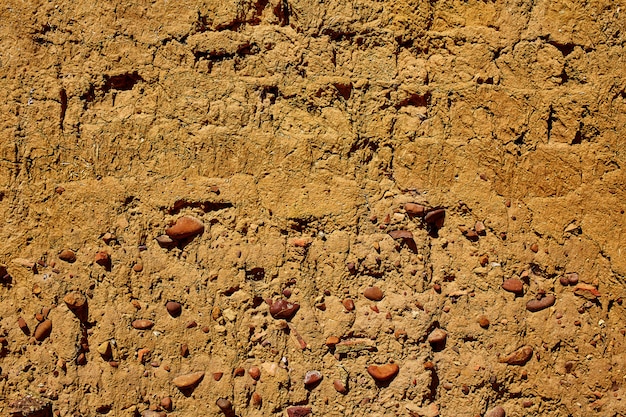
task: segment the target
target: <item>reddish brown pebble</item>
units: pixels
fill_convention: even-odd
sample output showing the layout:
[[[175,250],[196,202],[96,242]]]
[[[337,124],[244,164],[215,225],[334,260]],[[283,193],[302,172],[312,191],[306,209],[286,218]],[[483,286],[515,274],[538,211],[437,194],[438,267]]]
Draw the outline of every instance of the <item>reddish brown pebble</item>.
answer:
[[[509,278],[502,283],[502,288],[505,290],[519,295],[523,293],[523,282],[517,278]]]
[[[399,366],[394,363],[379,366],[375,365],[371,365],[367,367],[367,371],[373,379],[379,382],[386,382],[392,380],[396,376],[399,371]]]
[[[188,357],[189,355],[189,349],[187,345],[188,344],[184,344],[182,345],[181,346],[181,350],[180,350],[182,358],[183,357]]]
[[[355,305],[352,299],[344,299],[342,302],[343,305],[345,309],[349,312],[354,310],[355,309]]]
[[[390,231],[388,234],[394,239],[413,239],[413,235],[412,232],[405,230],[393,230],[395,231]]]
[[[116,368],[119,366],[119,362],[115,361],[110,361],[108,362],[111,367]]]
[[[109,254],[103,251],[100,251],[96,253],[95,258],[95,263],[107,269],[109,269],[111,265],[111,259]]]
[[[188,216],[184,216],[179,218],[174,225],[166,229],[166,234],[171,238],[175,240],[181,240],[185,239],[190,238],[203,233],[205,228],[203,223],[199,220],[195,218]]]
[[[27,335],[30,335],[30,330],[25,320],[21,317],[19,317],[18,320],[18,324],[19,328]]]
[[[527,363],[531,359],[533,352],[533,348],[527,345],[520,348],[505,357],[499,359],[499,363],[506,363],[510,365],[523,365]]]
[[[162,408],[168,411],[172,411],[173,405],[173,403],[171,397],[165,397],[161,400],[160,404]]]
[[[311,370],[306,373],[304,377],[304,385],[308,388],[314,387],[315,386],[321,381],[323,377],[321,373],[319,371],[315,370]]]
[[[308,415],[311,414],[311,409],[310,407],[298,406],[295,406],[287,408],[287,411],[288,417],[303,417]]]
[[[480,265],[484,267],[485,266],[489,263],[489,259],[488,255],[484,254],[479,257],[479,261]]]
[[[374,301],[379,301],[383,299],[384,295],[381,289],[377,287],[373,286],[375,287],[370,287],[366,289],[363,293],[364,296],[368,299]]]
[[[437,283],[433,285],[433,288],[435,292],[440,293],[442,288],[440,284]]]
[[[434,362],[428,361],[424,363],[424,369],[427,370],[434,370],[435,368]]]
[[[82,365],[80,366],[87,364],[87,361],[86,356],[84,352],[82,352],[77,356],[76,361],[77,365]]]
[[[256,392],[254,392],[252,396],[252,402],[253,406],[257,407],[261,405],[262,403],[262,399],[261,395]]]
[[[216,372],[212,374],[213,378],[215,381],[219,381],[222,377],[223,376],[223,372]]]
[[[443,329],[437,328],[436,328],[428,335],[427,340],[431,345],[441,344],[444,343],[447,337],[447,331],[446,333]]]
[[[65,191],[65,188],[61,186],[59,186],[55,188],[55,192],[60,195]]]
[[[231,416],[233,412],[232,408],[232,404],[230,400],[223,398],[221,398],[216,401],[216,404],[225,415]]]
[[[133,271],[138,273],[143,271],[143,264],[140,262],[138,262],[132,267]]]
[[[273,302],[270,306],[269,311],[273,318],[278,319],[289,319],[293,317],[301,306],[299,304],[290,302],[284,299],[280,299]]]
[[[485,417],[505,417],[505,411],[501,406],[497,406],[492,409],[488,411],[485,415]]]
[[[489,319],[484,315],[482,315],[478,317],[478,322],[480,326],[480,327],[485,328],[485,329],[489,327],[490,323]]]
[[[154,325],[154,324],[151,320],[143,319],[137,319],[132,322],[132,327],[139,330],[146,330],[151,329]]]
[[[407,203],[404,208],[407,213],[411,216],[416,216],[423,217],[425,213],[425,207],[422,205],[414,203]]]
[[[424,219],[427,223],[433,225],[438,228],[444,227],[443,226],[445,219],[445,210],[443,209],[434,209],[436,210],[429,211],[426,215]]]
[[[198,384],[202,380],[204,376],[204,372],[200,371],[179,376],[173,379],[172,382],[175,385],[180,389],[186,389],[194,386]]]
[[[336,379],[336,380],[333,381],[333,386],[337,392],[341,393],[342,394],[346,394],[348,391],[347,387],[344,384],[341,380]]]
[[[210,332],[210,328],[207,326],[203,326],[201,329],[203,333],[208,333]]]
[[[530,250],[535,253],[537,253],[539,248],[539,247],[537,243],[533,243],[530,247]]]
[[[192,320],[193,321],[191,321],[186,324],[186,328],[194,328],[198,326],[197,322]]]
[[[59,253],[58,257],[62,260],[69,263],[73,263],[75,262],[77,258],[75,253],[72,250],[66,249]]]
[[[168,301],[165,306],[167,311],[173,317],[179,317],[182,311],[182,305],[179,303],[175,301]]]
[[[559,279],[560,284],[564,286],[568,286],[569,284],[569,282],[568,277],[564,276],[561,276]]]
[[[251,378],[255,380],[259,380],[261,374],[260,369],[260,368],[256,366],[252,366],[248,371],[249,374]]]
[[[370,308],[373,312],[378,313],[379,313],[379,308],[375,305],[371,305]]]
[[[241,377],[241,376],[245,375],[245,369],[241,367],[239,367],[234,370],[233,375],[237,377]]]
[[[574,285],[578,284],[579,278],[578,274],[576,273],[569,273],[566,275],[569,286],[570,285]]]
[[[284,295],[287,299],[288,298],[292,295],[292,290],[288,288],[287,288],[282,291],[283,297]]]
[[[51,320],[46,320],[42,322],[41,322],[36,328],[34,332],[34,336],[37,341],[42,341],[46,339],[50,334],[52,329],[52,324]]]
[[[527,302],[526,306],[527,310],[533,312],[537,312],[544,309],[549,307],[555,304],[556,298],[554,295],[549,295],[540,299],[535,299]]]
[[[338,337],[334,336],[329,336],[326,340],[325,344],[329,347],[333,347],[340,342],[340,339]]]
[[[534,403],[530,400],[525,400],[522,402],[522,406],[525,408],[528,408],[532,406],[533,404]]]

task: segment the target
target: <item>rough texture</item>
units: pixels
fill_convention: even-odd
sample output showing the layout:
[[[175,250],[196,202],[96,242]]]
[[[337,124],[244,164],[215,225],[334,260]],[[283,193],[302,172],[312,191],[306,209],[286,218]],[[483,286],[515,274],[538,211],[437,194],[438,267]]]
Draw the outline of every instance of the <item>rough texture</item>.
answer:
[[[219,415],[218,398],[228,398],[238,416],[281,416],[291,407],[302,407],[316,416],[432,414],[474,416],[500,405],[508,415],[593,416],[624,415],[624,323],[626,160],[626,1],[506,0],[373,0],[341,1],[279,0],[79,1],[4,0],[0,11],[0,273],[1,336],[0,414],[32,391],[49,400],[59,416],[134,416],[159,407],[159,398],[171,396],[178,416]],[[202,222],[204,233],[179,241],[155,241],[184,215]],[[223,378],[208,378],[187,397],[172,382],[173,377],[200,369]],[[394,362],[401,370],[387,386],[377,386],[366,367]],[[301,307],[289,321],[272,318],[265,300],[284,299]],[[62,300],[72,290],[88,298],[88,317],[81,321]],[[532,347],[533,357],[519,367],[498,361],[521,346]],[[50,335],[32,343],[41,309],[49,307]],[[447,330],[446,346],[434,351],[426,339],[436,327]],[[533,312],[525,306],[542,294],[555,295],[554,304]],[[525,282],[523,295],[505,292],[500,285],[513,276]],[[300,382],[311,368],[325,377],[311,392]],[[385,297],[375,303],[362,296],[365,287],[383,288]],[[262,370],[259,381],[232,371],[254,365]],[[171,317],[164,305],[170,299],[184,306],[179,317]],[[559,284],[559,278],[575,273],[583,287]],[[339,394],[331,384],[347,375],[349,392]],[[57,258],[67,248],[77,256],[72,264]],[[136,331],[131,324],[140,318],[155,325]],[[96,349],[107,341],[111,351],[105,358]],[[341,338],[336,347],[324,344],[330,335]],[[393,231],[410,232],[411,239],[388,235]],[[96,264],[98,252],[109,256],[108,263]],[[478,316],[488,317],[489,327],[480,328]]]

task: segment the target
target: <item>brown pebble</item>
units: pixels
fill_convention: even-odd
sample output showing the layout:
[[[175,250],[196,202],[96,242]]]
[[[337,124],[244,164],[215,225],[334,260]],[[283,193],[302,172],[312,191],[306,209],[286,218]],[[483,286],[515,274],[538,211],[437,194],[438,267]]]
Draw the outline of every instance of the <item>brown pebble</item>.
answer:
[[[334,336],[329,336],[326,340],[325,345],[329,347],[333,347],[340,342],[340,339],[338,337]]]
[[[499,359],[499,363],[506,363],[510,365],[523,365],[527,363],[531,359],[533,352],[533,348],[527,345],[520,348],[508,355]]]
[[[68,308],[78,317],[81,322],[87,322],[87,299],[81,292],[74,291],[65,295],[64,299],[63,299]]]
[[[555,304],[556,298],[554,295],[548,295],[540,299],[534,299],[528,302],[527,302],[526,306],[527,310],[533,312],[537,312],[544,309],[549,307]]]
[[[239,367],[234,369],[233,374],[236,377],[240,377],[245,375],[245,369],[241,367]]]
[[[578,284],[579,280],[579,277],[577,273],[569,273],[566,275],[569,286],[570,285],[574,285]]]
[[[373,312],[378,313],[379,313],[379,308],[375,305],[371,305],[370,308]]]
[[[414,203],[407,203],[404,208],[407,213],[411,216],[416,216],[423,217],[425,213],[426,208],[422,205]]]
[[[280,299],[275,301],[270,305],[269,310],[273,318],[278,319],[284,319],[288,320],[294,316],[300,307],[300,305],[289,301],[284,299]]]
[[[77,356],[76,360],[76,364],[82,366],[87,364],[87,361],[86,356],[84,352],[82,352]]]
[[[216,401],[216,404],[224,414],[231,416],[233,411],[232,408],[232,404],[230,400],[223,398],[221,398]]]
[[[343,300],[342,303],[345,309],[349,312],[354,310],[355,309],[355,305],[353,300],[348,298]]]
[[[151,350],[147,348],[142,348],[137,351],[138,357],[138,361],[143,364],[147,359],[149,355],[151,352]]]
[[[65,188],[61,186],[57,186],[55,189],[55,192],[60,195],[65,191]]]
[[[445,220],[445,210],[443,209],[436,209],[428,212],[424,218],[425,222],[434,226],[437,228],[442,228]]]
[[[483,222],[481,221],[476,221],[474,229],[478,235],[484,236],[486,233],[486,228]]]
[[[569,281],[567,276],[561,276],[559,279],[560,284],[564,286],[568,286],[569,285]]]
[[[252,395],[252,402],[253,406],[258,407],[262,404],[262,398],[260,394],[259,394],[255,391]]]
[[[221,311],[219,307],[218,306],[214,306],[212,310],[212,316],[213,320],[218,320],[221,315]]]
[[[354,275],[357,272],[355,263],[353,262],[348,262],[346,265],[347,268],[350,274]]]
[[[539,248],[539,247],[537,243],[533,243],[530,247],[530,250],[535,253],[537,253]]]
[[[481,266],[485,267],[489,262],[489,256],[486,254],[484,254],[479,257],[479,262]]]
[[[439,283],[435,283],[433,286],[434,291],[438,293],[441,293],[442,288],[440,284]]]
[[[428,335],[427,340],[431,345],[441,344],[445,342],[447,337],[447,332],[440,328],[436,328]]]
[[[379,287],[373,286],[375,287],[370,287],[366,289],[363,293],[364,296],[368,299],[374,301],[379,301],[383,299],[384,295],[382,291]]]
[[[52,329],[52,323],[50,320],[46,320],[42,322],[35,328],[34,334],[34,338],[38,341],[42,341],[46,339],[50,334]]]
[[[160,404],[162,408],[168,411],[172,411],[173,407],[173,402],[171,398],[172,397],[164,397],[163,399],[162,397]]]
[[[335,379],[333,382],[333,386],[338,393],[345,394],[349,391],[348,390],[347,388],[341,380]]]
[[[150,320],[144,319],[137,319],[132,322],[132,327],[139,330],[146,330],[150,329],[154,326],[154,322]]]
[[[310,370],[305,374],[304,379],[304,384],[307,388],[311,388],[315,386],[320,383],[320,382],[323,378],[322,374],[319,371],[315,370]]]
[[[255,380],[259,380],[261,373],[260,368],[256,366],[252,366],[248,371],[249,374],[251,378]]]
[[[481,328],[488,328],[490,324],[490,322],[488,318],[484,315],[482,315],[478,317],[478,322]]]
[[[533,401],[529,400],[525,400],[522,402],[522,406],[525,408],[528,408],[532,406],[533,405]]]
[[[168,301],[165,306],[167,311],[173,317],[179,317],[182,311],[182,305],[179,303],[175,301]]]
[[[492,409],[488,411],[485,415],[485,417],[505,417],[505,411],[501,406],[497,406]]]
[[[390,231],[388,234],[394,239],[413,239],[413,235],[412,232],[405,230],[393,230],[395,231]]]
[[[311,414],[311,409],[310,407],[298,406],[295,406],[287,408],[287,411],[288,417],[304,417],[310,414]]]
[[[66,262],[70,263],[74,263],[77,259],[76,255],[73,251],[69,249],[65,249],[60,252],[58,256],[59,258],[60,259]]]
[[[164,235],[157,236],[155,239],[159,245],[161,247],[166,249],[173,248],[176,244],[176,242],[171,238],[168,235],[164,234]]]
[[[138,273],[143,271],[143,264],[142,262],[138,262],[134,264],[132,268],[134,272],[136,272]]]
[[[519,295],[523,293],[523,282],[517,278],[509,278],[502,283],[502,288],[506,291],[514,293]]]
[[[193,217],[187,216],[183,216],[178,219],[174,225],[166,229],[165,233],[174,240],[181,240],[190,238],[203,233],[205,228],[204,224],[199,220]]]
[[[110,270],[112,265],[111,263],[111,259],[110,255],[106,252],[102,251],[98,251],[100,252],[97,252],[94,259],[95,263],[105,268],[105,270],[109,271]]]
[[[193,321],[186,322],[188,323],[184,326],[189,329],[197,327],[197,325],[198,325],[196,321],[192,320]]]
[[[196,385],[203,379],[204,375],[204,371],[200,371],[182,375],[181,375],[173,379],[172,382],[175,385],[180,389],[186,389],[192,387]]]
[[[367,367],[367,371],[373,379],[379,382],[386,382],[392,380],[396,376],[399,371],[399,367],[396,363],[392,363],[379,366],[375,365],[371,365]]]
[[[41,313],[37,313],[35,314],[35,318],[38,322],[42,322],[44,319],[43,315]]]
[[[180,352],[181,356],[186,358],[187,357],[189,356],[189,349],[187,344],[182,344],[181,347]]]
[[[223,372],[216,372],[212,374],[213,378],[215,381],[219,381],[222,377],[223,376]]]
[[[110,361],[108,362],[111,367],[116,368],[119,366],[119,362],[115,361]]]

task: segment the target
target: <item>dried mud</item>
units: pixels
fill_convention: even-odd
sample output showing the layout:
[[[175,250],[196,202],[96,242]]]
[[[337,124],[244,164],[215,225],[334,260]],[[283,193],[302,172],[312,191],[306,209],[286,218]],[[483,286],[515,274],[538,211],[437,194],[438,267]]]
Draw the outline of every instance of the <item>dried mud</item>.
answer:
[[[95,416],[302,415],[440,416],[624,416],[625,340],[626,214],[626,145],[626,3],[622,1],[421,1],[200,0],[160,1],[5,1],[0,8],[0,209],[0,273],[0,414],[23,415]],[[169,236],[165,232],[184,215],[202,222],[195,231]]]

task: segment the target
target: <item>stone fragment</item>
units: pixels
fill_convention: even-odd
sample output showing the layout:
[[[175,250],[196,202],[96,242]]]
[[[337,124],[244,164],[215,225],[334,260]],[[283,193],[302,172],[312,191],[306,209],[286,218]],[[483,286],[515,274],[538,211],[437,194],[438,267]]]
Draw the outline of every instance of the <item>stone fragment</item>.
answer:
[[[482,267],[485,267],[489,262],[489,256],[486,254],[484,254],[479,257],[479,262]]]
[[[341,393],[342,394],[346,394],[348,391],[347,387],[345,385],[342,380],[336,379],[333,382],[333,386],[337,392]]]
[[[278,299],[280,300],[273,301],[270,306],[269,309],[271,316],[276,319],[284,319],[288,320],[294,316],[300,307],[300,305],[289,301],[284,299]]]
[[[173,317],[179,317],[182,311],[182,305],[179,303],[175,301],[168,301],[165,306],[169,314]]]
[[[96,264],[97,264],[105,268],[108,272],[111,268],[111,260],[110,255],[106,252],[102,251],[98,251],[100,252],[97,252],[94,259]]]
[[[260,368],[256,366],[252,366],[248,371],[249,374],[251,378],[255,380],[259,380],[260,378],[261,373]]]
[[[304,379],[304,385],[308,388],[312,388],[316,386],[316,385],[320,383],[323,377],[321,373],[319,371],[315,370],[310,370],[305,374]]]
[[[223,376],[223,372],[216,372],[212,374],[214,380],[216,381],[220,381]]]
[[[520,279],[516,278],[510,278],[505,280],[502,284],[502,288],[506,291],[514,293],[519,295],[523,293],[523,283]]]
[[[252,405],[256,407],[257,407],[261,406],[262,402],[262,398],[260,394],[259,394],[255,391],[252,395]]]
[[[340,341],[340,339],[338,337],[334,336],[329,336],[326,340],[325,345],[329,347],[333,347],[339,343]]]
[[[303,417],[308,415],[311,414],[311,409],[310,407],[298,406],[295,406],[287,408],[287,411],[288,417]]]
[[[382,291],[379,287],[373,286],[375,287],[370,287],[366,289],[363,293],[364,296],[368,299],[374,301],[379,301],[383,299],[384,295]]]
[[[102,236],[102,240],[108,245],[112,242],[116,240],[118,240],[117,239],[115,235],[109,232],[107,232],[103,235]]]
[[[425,215],[424,220],[427,223],[437,228],[442,228],[445,220],[445,209],[435,209],[430,211]]]
[[[499,359],[499,363],[506,363],[510,365],[523,365],[527,363],[531,359],[533,352],[533,348],[527,345],[520,348],[508,355]]]
[[[187,389],[196,386],[203,378],[205,373],[203,371],[195,372],[178,376],[172,380],[172,383],[180,389]]]
[[[132,267],[133,271],[138,273],[143,271],[143,264],[141,261],[137,261]]]
[[[216,402],[216,404],[220,409],[226,416],[234,416],[232,405],[231,401],[225,398],[219,398]]]
[[[409,203],[405,204],[405,210],[410,216],[414,216],[423,217],[425,213],[426,208],[422,205],[415,203]]]
[[[444,344],[447,338],[447,332],[440,328],[436,328],[428,335],[427,340],[431,345],[440,345]]]
[[[107,358],[111,356],[112,350],[111,345],[109,341],[105,341],[97,347],[97,351],[99,352],[102,357]]]
[[[486,228],[483,222],[481,221],[477,221],[475,224],[474,229],[478,235],[484,236],[486,233]]]
[[[29,335],[30,335],[30,330],[24,318],[23,317],[19,317],[18,320],[18,326],[22,331],[24,334]]]
[[[77,291],[73,291],[66,294],[63,300],[69,309],[78,317],[81,322],[87,322],[87,298],[81,293]]]
[[[393,362],[389,364],[381,365],[371,365],[367,367],[367,371],[374,380],[378,382],[387,382],[391,380],[396,376],[399,371],[399,366]]]
[[[485,329],[489,327],[490,323],[489,319],[484,315],[482,315],[478,317],[478,322],[480,326],[480,327],[485,328]]]
[[[506,415],[505,411],[501,406],[497,406],[492,409],[488,411],[485,415],[485,417],[505,417]]]
[[[554,305],[556,298],[554,295],[548,295],[540,299],[534,299],[528,302],[527,302],[526,306],[527,310],[533,312],[537,312],[544,309]]]
[[[581,296],[590,300],[594,300],[601,295],[595,286],[588,284],[583,283],[579,283],[575,285],[573,290],[575,295]]]
[[[394,230],[387,233],[394,239],[413,239],[413,236],[412,232],[405,230]]]
[[[154,322],[150,320],[144,319],[137,319],[132,322],[132,327],[139,330],[146,330],[150,329],[154,326]]]
[[[353,300],[348,298],[343,300],[342,303],[345,309],[349,312],[354,310],[355,309],[355,305]]]
[[[570,273],[566,274],[566,277],[569,285],[574,285],[578,284],[579,278],[579,277],[578,273],[572,272],[574,273]]]
[[[535,253],[537,253],[539,249],[539,247],[537,243],[533,243],[530,247],[530,250]]]
[[[60,252],[58,256],[59,258],[60,259],[66,262],[70,263],[74,263],[77,259],[76,255],[73,251],[69,249],[65,249]]]
[[[161,247],[167,249],[174,248],[172,247],[176,246],[176,242],[166,234],[162,234],[164,235],[157,236],[155,239],[159,245]]]
[[[178,219],[174,225],[170,227],[165,230],[166,234],[173,240],[181,240],[191,238],[203,233],[205,228],[204,224],[199,220],[193,217],[187,216],[183,216]]]
[[[52,329],[52,324],[51,320],[45,320],[39,324],[35,329],[34,334],[34,338],[38,341],[42,341],[46,339],[50,334]]]

